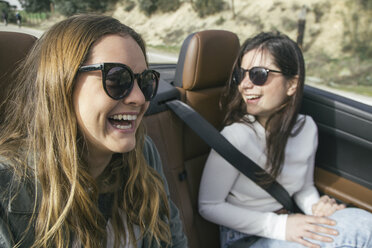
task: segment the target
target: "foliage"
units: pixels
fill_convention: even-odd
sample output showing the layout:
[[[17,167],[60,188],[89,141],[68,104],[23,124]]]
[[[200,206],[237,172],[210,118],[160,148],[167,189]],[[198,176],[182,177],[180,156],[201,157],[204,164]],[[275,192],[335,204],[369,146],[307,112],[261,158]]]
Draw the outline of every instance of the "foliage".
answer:
[[[224,5],[224,1],[222,0],[194,0],[193,4],[194,6],[195,11],[197,12],[200,17],[202,17],[216,13],[217,13],[223,9]]]
[[[225,20],[222,16],[214,23],[219,26],[223,24],[225,21]]]
[[[40,12],[50,11],[51,0],[19,0],[20,4],[21,4],[25,11],[33,13]]]
[[[180,5],[180,0],[138,0],[140,9],[148,16],[149,16],[158,10],[162,12],[167,12],[174,11],[178,9]]]
[[[139,2],[139,6],[141,11],[142,11],[148,16],[149,16],[154,13],[157,9],[157,0],[138,0]]]
[[[134,1],[130,0],[125,0],[124,2],[125,6],[124,10],[127,12],[129,12],[135,7],[136,3]]]
[[[10,6],[8,2],[6,1],[2,1],[0,0],[0,9],[3,11],[8,11],[8,10]]]
[[[368,7],[372,2],[372,0],[365,1],[358,2],[351,1],[347,12],[343,13],[344,30],[342,43],[344,52],[350,52],[357,55],[362,59],[370,59],[372,56],[372,29],[370,28],[370,24],[372,21],[372,10]]]
[[[368,9],[372,9],[372,0],[359,0],[360,4],[364,7],[362,8]]]
[[[177,10],[180,6],[180,0],[158,0],[158,9],[163,12],[169,12]]]
[[[102,12],[106,11],[109,4],[110,0],[102,0],[98,1],[94,0],[54,0],[56,10],[62,14],[68,16],[70,16],[77,13],[92,12]]]

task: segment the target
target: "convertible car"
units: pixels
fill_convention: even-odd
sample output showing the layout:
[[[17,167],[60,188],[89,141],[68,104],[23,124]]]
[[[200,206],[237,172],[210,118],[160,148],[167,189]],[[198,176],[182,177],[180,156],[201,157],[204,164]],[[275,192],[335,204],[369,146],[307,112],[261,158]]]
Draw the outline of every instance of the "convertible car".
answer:
[[[153,100],[147,113],[145,119],[148,135],[154,140],[160,153],[172,198],[180,210],[180,214],[184,224],[184,229],[188,237],[190,248],[219,247],[219,235],[218,226],[203,219],[198,213],[197,204],[199,184],[205,161],[211,148],[193,131],[169,109],[167,103],[176,100],[180,100],[196,111],[218,130],[222,128],[221,124],[223,112],[219,107],[219,98],[225,84],[228,79],[234,59],[238,52],[240,43],[238,37],[232,32],[220,30],[207,30],[191,34],[184,40],[177,64],[150,64],[151,68],[161,72],[160,83],[157,96]],[[319,145],[316,158],[315,183],[320,193],[327,194],[349,205],[359,207],[372,212],[372,107],[310,86],[305,86],[304,95],[301,112],[312,116],[318,126],[319,134]],[[6,86],[12,82],[11,74],[18,61],[23,58],[36,39],[34,36],[19,33],[0,32],[0,104],[6,93]],[[4,118],[0,108],[0,121]]]

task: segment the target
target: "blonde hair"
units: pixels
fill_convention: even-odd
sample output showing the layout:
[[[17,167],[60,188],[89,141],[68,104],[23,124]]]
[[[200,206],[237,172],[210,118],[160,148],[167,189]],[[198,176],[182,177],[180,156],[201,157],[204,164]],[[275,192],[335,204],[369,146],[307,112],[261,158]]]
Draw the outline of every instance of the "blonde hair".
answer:
[[[145,133],[142,123],[137,131],[135,149],[125,154],[116,154],[97,182],[87,173],[87,165],[82,156],[85,145],[84,137],[79,133],[72,102],[72,96],[77,72],[79,67],[89,55],[89,50],[93,43],[103,36],[109,34],[129,35],[137,42],[146,57],[145,45],[141,37],[133,30],[111,17],[99,15],[87,14],[71,17],[56,24],[37,41],[25,61],[6,105],[7,112],[0,138],[0,155],[11,159],[11,163],[19,179],[33,180],[37,192],[41,189],[42,194],[36,194],[35,202],[39,207],[35,207],[33,216],[29,226],[35,221],[35,241],[32,247],[68,247],[75,238],[85,247],[102,247],[107,238],[105,229],[106,221],[97,206],[98,196],[98,184],[115,186],[113,207],[111,220],[115,234],[115,247],[119,246],[121,240],[125,239],[125,224],[120,216],[126,215],[130,242],[136,244],[132,225],[139,225],[142,238],[146,237],[162,246],[170,244],[169,209],[167,198],[162,179],[145,161],[142,150]],[[72,238],[72,233],[77,235]]]

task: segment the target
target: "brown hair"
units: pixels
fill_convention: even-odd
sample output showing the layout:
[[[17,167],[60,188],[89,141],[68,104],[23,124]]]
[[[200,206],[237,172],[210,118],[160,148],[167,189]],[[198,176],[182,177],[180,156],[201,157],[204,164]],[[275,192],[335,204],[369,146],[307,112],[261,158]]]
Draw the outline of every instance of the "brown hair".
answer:
[[[285,35],[279,33],[263,32],[252,38],[247,39],[242,45],[238,56],[234,64],[234,69],[241,66],[242,59],[245,54],[252,50],[257,49],[262,52],[266,51],[270,53],[274,60],[275,65],[279,68],[287,82],[298,76],[297,87],[295,94],[287,98],[283,105],[278,108],[276,112],[271,115],[268,120],[265,127],[266,131],[266,144],[267,160],[266,165],[269,170],[270,178],[263,178],[261,185],[269,185],[280,173],[283,165],[285,149],[289,135],[295,135],[299,129],[293,130],[296,124],[302,98],[305,75],[305,67],[302,52],[296,43]],[[246,105],[241,96],[238,89],[238,85],[234,82],[232,74],[221,99],[221,106],[227,110],[224,120],[224,125],[229,125],[235,122],[244,122],[248,124],[252,122],[246,117],[247,114]],[[297,127],[301,128],[302,124]]]
[[[107,238],[105,227],[107,222],[97,206],[99,184],[114,185],[114,199],[111,222],[115,233],[115,248],[125,238],[125,224],[121,216],[126,216],[129,239],[135,245],[133,225],[139,225],[142,238],[146,236],[158,244],[170,244],[169,209],[167,198],[162,179],[155,171],[148,166],[143,155],[143,149],[145,133],[142,123],[136,132],[136,148],[128,153],[115,155],[97,183],[89,174],[82,155],[85,144],[84,138],[79,132],[72,102],[72,97],[78,69],[88,57],[92,45],[103,36],[110,34],[117,34],[132,37],[138,44],[146,58],[145,45],[141,37],[134,30],[111,17],[91,14],[84,14],[71,17],[56,24],[37,41],[24,63],[6,106],[6,120],[0,134],[0,155],[8,157],[19,178],[35,182],[36,192],[41,189],[42,194],[36,194],[35,202],[40,202],[39,209],[35,209],[32,219],[36,221],[35,232],[35,241],[32,247],[67,247],[74,241],[78,240],[85,247],[102,247]]]

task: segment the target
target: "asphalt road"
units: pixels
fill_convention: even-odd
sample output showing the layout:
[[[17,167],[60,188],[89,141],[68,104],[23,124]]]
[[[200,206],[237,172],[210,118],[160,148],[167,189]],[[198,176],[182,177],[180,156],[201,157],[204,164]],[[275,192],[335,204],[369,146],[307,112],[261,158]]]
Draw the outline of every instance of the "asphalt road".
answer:
[[[33,35],[37,37],[40,37],[43,33],[43,31],[38,30],[26,27],[17,27],[19,26],[12,24],[8,24],[6,27],[2,22],[0,25],[0,31],[17,32],[27,33]]]

